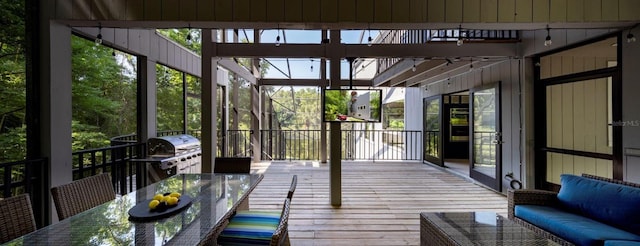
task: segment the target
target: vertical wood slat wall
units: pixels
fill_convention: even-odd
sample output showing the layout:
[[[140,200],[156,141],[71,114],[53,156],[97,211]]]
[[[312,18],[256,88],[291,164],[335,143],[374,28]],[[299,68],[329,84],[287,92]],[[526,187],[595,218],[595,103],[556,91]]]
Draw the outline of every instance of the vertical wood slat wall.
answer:
[[[156,21],[213,21],[264,22],[283,22],[300,23],[305,22],[390,23],[420,23],[424,22],[449,23],[511,23],[515,22],[530,23],[581,22],[620,21],[640,20],[640,1],[632,0],[551,0],[551,7],[548,0],[509,0],[505,1],[491,0],[393,0],[266,0],[108,0],[82,1],[56,0],[51,7],[54,11],[54,19],[83,20],[123,20]]]
[[[612,148],[609,144],[609,137],[608,116],[611,112],[608,108],[609,94],[608,89],[610,82],[605,78],[601,78],[565,84],[546,86],[547,130],[547,146],[553,148],[573,150],[608,154],[612,154]],[[547,181],[556,184],[560,184],[560,174],[566,173],[577,174],[587,173],[610,178],[613,176],[613,164],[611,160],[600,159],[556,153],[547,153]],[[541,57],[541,78],[549,78],[569,74],[593,70],[608,67],[610,61],[616,61],[615,57],[564,56],[560,55]]]

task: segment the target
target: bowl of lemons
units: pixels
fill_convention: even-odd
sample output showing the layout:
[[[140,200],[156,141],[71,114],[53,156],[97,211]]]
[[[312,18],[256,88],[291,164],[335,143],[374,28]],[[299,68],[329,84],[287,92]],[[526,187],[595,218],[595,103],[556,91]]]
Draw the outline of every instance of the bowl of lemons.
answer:
[[[153,211],[156,210],[160,210],[175,206],[177,206],[180,200],[181,194],[177,192],[170,192],[172,193],[157,194],[150,200],[148,204],[148,208]]]
[[[155,194],[152,198],[139,203],[129,210],[129,219],[136,221],[146,221],[164,218],[177,213],[187,206],[191,204],[192,199],[188,196],[182,195],[178,192],[169,192],[167,193],[161,193]]]

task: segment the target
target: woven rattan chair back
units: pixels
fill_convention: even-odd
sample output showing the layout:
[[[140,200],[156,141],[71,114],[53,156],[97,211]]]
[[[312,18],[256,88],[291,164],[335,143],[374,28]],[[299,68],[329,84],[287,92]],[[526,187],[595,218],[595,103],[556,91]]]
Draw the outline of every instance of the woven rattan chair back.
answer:
[[[0,243],[4,243],[11,240],[36,230],[35,219],[28,193],[15,196],[0,200]]]
[[[287,198],[284,203],[280,220],[279,224],[277,228],[274,232],[270,244],[272,246],[286,245],[290,245],[288,233],[288,221],[290,210],[290,205],[291,199]]]
[[[115,199],[115,192],[112,185],[110,173],[103,173],[97,175],[74,181],[71,183],[51,188],[51,192],[59,219],[62,220],[79,213],[111,200]]]
[[[291,200],[296,188],[297,184],[297,175],[293,175],[291,184],[290,188],[288,192],[287,198]]]

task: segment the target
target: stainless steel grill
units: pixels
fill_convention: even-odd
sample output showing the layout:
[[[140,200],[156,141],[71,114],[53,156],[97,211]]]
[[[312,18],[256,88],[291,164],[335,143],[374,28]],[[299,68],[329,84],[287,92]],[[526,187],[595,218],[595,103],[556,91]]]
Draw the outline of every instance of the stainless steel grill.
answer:
[[[201,173],[201,148],[200,141],[193,136],[185,134],[180,135],[176,135],[151,138],[147,140],[148,152],[147,158],[134,160],[140,162],[145,162],[149,164],[148,172],[149,178],[151,182],[156,182],[170,176],[180,173]]]

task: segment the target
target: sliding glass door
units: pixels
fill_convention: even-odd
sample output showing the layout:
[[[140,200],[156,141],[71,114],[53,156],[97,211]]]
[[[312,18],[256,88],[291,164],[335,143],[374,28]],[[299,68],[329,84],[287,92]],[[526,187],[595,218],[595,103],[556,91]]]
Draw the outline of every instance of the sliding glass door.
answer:
[[[500,82],[476,88],[471,91],[471,123],[470,160],[470,177],[500,192],[501,148],[502,141],[501,138],[500,115]]]

